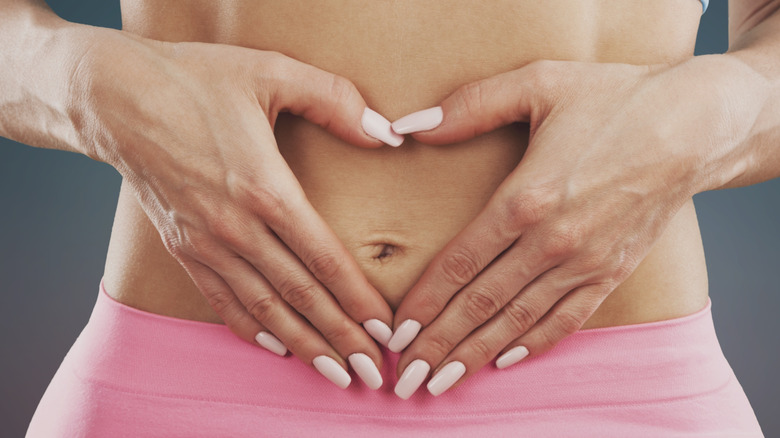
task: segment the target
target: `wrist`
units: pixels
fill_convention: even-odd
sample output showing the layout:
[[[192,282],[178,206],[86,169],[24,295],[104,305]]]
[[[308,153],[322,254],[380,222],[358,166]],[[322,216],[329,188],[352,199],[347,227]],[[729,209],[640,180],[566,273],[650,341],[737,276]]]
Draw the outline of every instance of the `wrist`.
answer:
[[[131,106],[140,104],[139,99],[144,96],[153,80],[147,76],[162,59],[164,43],[139,37],[126,32],[107,28],[90,27],[87,31],[80,31],[64,36],[72,38],[72,47],[79,47],[67,64],[66,88],[65,105],[70,123],[78,144],[78,150],[93,159],[108,163],[123,174],[124,154],[134,152],[125,150],[128,143],[117,141],[115,129],[105,125],[110,121],[121,120],[126,127],[133,117],[125,113]]]
[[[690,105],[690,111],[695,113],[682,128],[689,132],[681,134],[691,152],[691,165],[696,171],[696,177],[693,182],[694,193],[734,186],[748,174],[755,166],[756,157],[754,151],[744,146],[750,136],[769,95],[769,86],[766,79],[737,57],[724,54],[693,57],[670,68],[672,83],[677,84],[671,88],[680,92],[681,105]]]
[[[62,19],[44,6],[35,5],[8,9],[8,14],[0,18],[0,39],[5,42],[0,57],[0,131],[1,136],[36,147],[65,150],[84,154],[94,159],[115,164],[115,153],[107,151],[100,137],[107,134],[102,133],[95,115],[113,103],[104,101],[104,108],[97,108],[94,91],[98,89],[118,89],[132,87],[130,83],[121,81],[117,76],[128,77],[132,74],[118,72],[125,65],[135,63],[136,70],[142,70],[144,60],[133,61],[139,52],[162,52],[163,43],[146,39],[118,30],[71,23]]]

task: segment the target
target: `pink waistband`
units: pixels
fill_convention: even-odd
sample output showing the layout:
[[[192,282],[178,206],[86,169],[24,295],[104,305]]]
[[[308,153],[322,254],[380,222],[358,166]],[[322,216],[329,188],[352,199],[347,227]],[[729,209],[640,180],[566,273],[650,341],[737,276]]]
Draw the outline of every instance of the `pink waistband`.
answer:
[[[421,390],[405,402],[392,394],[396,378],[394,372],[398,356],[385,350],[384,386],[374,392],[355,379],[347,390],[341,390],[294,357],[281,358],[238,339],[223,325],[184,320],[149,313],[118,303],[109,297],[101,285],[101,292],[88,324],[69,355],[80,378],[116,390],[167,397],[262,406],[284,409],[400,418],[492,416],[521,411],[650,403],[693,397],[715,391],[728,384],[733,374],[721,351],[714,331],[709,304],[695,314],[667,321],[584,330],[567,338],[549,353],[504,370],[489,365],[459,387],[435,398]]]

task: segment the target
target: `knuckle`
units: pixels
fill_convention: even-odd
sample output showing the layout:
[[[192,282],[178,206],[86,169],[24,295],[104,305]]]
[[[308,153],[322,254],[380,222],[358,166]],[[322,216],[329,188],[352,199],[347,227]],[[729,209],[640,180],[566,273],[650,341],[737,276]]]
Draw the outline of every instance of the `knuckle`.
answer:
[[[608,278],[608,282],[617,286],[623,282],[633,273],[634,269],[633,265],[621,264],[617,264],[612,271],[612,275]]]
[[[285,198],[279,191],[272,186],[263,184],[252,184],[252,188],[245,189],[243,199],[245,199],[248,205],[265,217],[270,218],[279,218],[284,216]]]
[[[557,329],[558,335],[556,339],[561,339],[578,331],[583,325],[584,321],[580,316],[568,311],[558,311],[553,314],[552,319],[553,324]]]
[[[242,206],[260,214],[264,217],[280,217],[283,212],[288,197],[277,187],[260,174],[251,174],[251,172],[241,170],[237,171],[229,172],[226,177],[226,184],[228,193],[232,199]],[[224,209],[216,210],[214,214],[218,217],[224,214]]]
[[[541,328],[541,333],[540,340],[544,350],[550,349],[563,339],[579,330],[584,322],[574,314],[566,311],[560,311],[553,314],[548,324]]]
[[[488,320],[500,310],[501,304],[499,299],[500,295],[500,291],[493,286],[483,286],[480,288],[470,292],[466,296],[466,315],[473,323],[481,324]]]
[[[239,247],[242,241],[241,222],[234,214],[224,214],[220,216],[217,216],[209,222],[208,228],[210,233],[216,238],[234,248]]]
[[[437,335],[426,338],[426,354],[429,357],[442,358],[446,356],[453,348],[455,344],[451,341],[445,337]]]
[[[174,213],[173,226],[163,234],[163,241],[164,245],[172,255],[178,259],[185,256],[191,256],[200,257],[208,254],[210,248],[213,244],[207,232],[204,232],[201,228],[190,222],[182,219]]]
[[[459,107],[464,108],[467,114],[476,116],[483,113],[485,94],[485,85],[484,81],[475,81],[462,86],[457,94],[457,101],[456,103]]]
[[[623,252],[615,261],[612,269],[613,273],[611,280],[616,284],[621,283],[629,277],[634,271],[639,262],[637,256],[627,252]]]
[[[266,81],[282,80],[287,77],[286,75],[291,67],[289,58],[278,51],[268,50],[270,51],[263,51],[261,56],[257,58],[258,65],[256,70]]]
[[[341,279],[341,265],[337,256],[333,253],[329,251],[320,251],[312,256],[308,264],[308,267],[313,274],[324,284],[331,285],[337,282]]]
[[[282,298],[300,313],[308,313],[315,308],[318,302],[317,286],[306,280],[301,281],[297,279],[293,279],[280,286],[280,291]]]
[[[506,307],[506,315],[509,319],[510,322],[516,333],[523,334],[536,324],[537,318],[536,316],[525,303],[518,301],[511,301]]]
[[[599,251],[597,252],[592,252],[579,256],[577,262],[578,270],[584,273],[588,273],[591,275],[598,275],[599,272],[605,269],[605,260],[603,254]]]
[[[508,223],[515,227],[522,227],[539,223],[548,215],[554,204],[554,198],[548,194],[538,190],[528,190],[521,193],[512,195],[504,202],[505,210],[505,214]]]
[[[275,310],[278,303],[276,299],[273,296],[264,294],[253,298],[249,301],[246,304],[247,311],[258,321],[262,323],[270,320]]]
[[[263,51],[263,55],[261,63],[265,66],[275,67],[279,67],[283,65],[289,59],[279,51],[271,50]]]
[[[321,332],[327,341],[334,347],[338,345],[351,346],[357,345],[357,341],[354,335],[354,332],[349,319],[345,318],[338,318],[336,324],[322,329]]]
[[[480,267],[476,257],[471,250],[464,247],[463,246],[442,260],[441,269],[445,276],[453,283],[459,285],[465,285],[475,278],[480,273]]]
[[[480,337],[476,337],[470,341],[469,348],[475,354],[468,357],[475,357],[483,361],[488,361],[492,359],[496,354],[496,353],[484,339]]]
[[[206,294],[206,298],[207,302],[210,306],[217,314],[221,316],[225,315],[227,311],[234,302],[235,296],[231,294],[224,291],[214,291],[214,292]]]
[[[311,351],[314,346],[322,345],[323,341],[319,335],[315,336],[305,330],[293,330],[289,333],[285,333],[285,337],[277,336],[280,341],[302,360],[309,363],[315,356],[307,354],[302,357],[302,353]]]
[[[545,251],[548,256],[557,257],[561,257],[567,255],[580,246],[581,242],[581,231],[577,225],[569,223],[555,225],[553,230],[548,236],[545,243]]]
[[[551,85],[555,83],[554,76],[558,72],[559,63],[553,60],[543,59],[538,59],[528,64],[525,68],[529,83],[538,90],[546,91],[550,90]]]
[[[331,93],[334,103],[340,107],[346,106],[357,92],[355,85],[347,79],[339,75],[331,74]]]
[[[416,313],[420,315],[432,315],[429,319],[431,320],[442,311],[449,297],[445,299],[432,293],[427,293],[427,290],[426,293],[419,293],[414,296],[413,306],[407,308],[413,308]],[[423,323],[424,318],[413,318]]]
[[[210,244],[210,238],[202,231],[192,226],[186,226],[181,228],[181,239],[183,246],[192,249],[196,254],[201,252]]]

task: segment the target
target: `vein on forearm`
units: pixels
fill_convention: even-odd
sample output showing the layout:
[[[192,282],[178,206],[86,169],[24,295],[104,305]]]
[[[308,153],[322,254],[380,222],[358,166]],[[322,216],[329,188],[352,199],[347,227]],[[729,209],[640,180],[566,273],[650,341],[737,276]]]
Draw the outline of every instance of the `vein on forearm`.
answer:
[[[730,5],[730,26],[732,30],[729,50],[723,55],[725,59],[736,60],[747,68],[743,78],[735,78],[735,82],[740,82],[746,79],[752,82],[751,90],[760,89],[761,99],[755,99],[760,108],[747,136],[736,147],[750,164],[742,174],[736,176],[721,188],[735,187],[753,184],[780,177],[780,0],[771,0],[760,2],[744,2]],[[751,93],[743,97],[749,99],[757,93]]]
[[[27,1],[5,1],[0,4],[0,40],[3,41],[0,68],[0,135],[32,146],[82,152],[67,112],[69,69],[74,60],[74,55],[86,41],[76,35],[91,26],[73,24],[61,19],[43,1],[31,0]]]

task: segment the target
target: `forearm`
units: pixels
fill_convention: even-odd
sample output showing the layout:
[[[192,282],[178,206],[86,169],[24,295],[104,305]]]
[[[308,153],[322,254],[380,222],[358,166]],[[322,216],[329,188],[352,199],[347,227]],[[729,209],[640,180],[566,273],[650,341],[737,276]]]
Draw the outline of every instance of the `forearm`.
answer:
[[[159,43],[118,30],[71,23],[60,18],[41,0],[9,0],[0,3],[0,39],[2,43],[0,53],[0,135],[31,146],[77,152],[111,164],[116,158],[116,151],[106,151],[105,134],[94,120],[96,112],[104,112],[110,102],[97,103],[100,86],[94,82],[110,84],[120,82],[116,77],[119,71],[130,74],[140,65],[150,62],[149,54],[154,53]],[[124,86],[131,87],[126,80]]]
[[[719,86],[732,90],[720,93],[728,98],[727,110],[731,112],[724,115],[723,120],[737,124],[735,132],[739,132],[725,148],[718,170],[719,174],[702,188],[706,190],[745,186],[780,177],[780,1],[769,1],[752,11],[746,9],[746,4],[730,5],[731,35],[730,48],[726,54],[695,58],[710,58],[710,67],[717,66],[706,73],[702,72],[705,78],[709,75]],[[718,80],[711,76],[722,75]]]
[[[30,1],[11,1],[3,3],[3,12],[0,16],[0,38],[3,42],[0,66],[0,135],[36,147],[60,149],[92,155],[86,146],[81,144],[74,122],[77,112],[72,94],[71,82],[81,60],[94,40],[97,28],[69,23],[59,18],[44,2]]]

